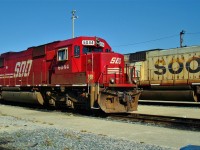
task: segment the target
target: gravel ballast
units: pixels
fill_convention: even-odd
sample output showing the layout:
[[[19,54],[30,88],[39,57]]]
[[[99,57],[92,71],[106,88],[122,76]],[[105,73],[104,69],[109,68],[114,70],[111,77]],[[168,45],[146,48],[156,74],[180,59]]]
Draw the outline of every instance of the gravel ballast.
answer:
[[[115,138],[100,134],[91,133],[85,130],[76,131],[69,129],[63,129],[55,127],[53,124],[35,122],[14,117],[9,116],[5,116],[1,115],[0,118],[0,149],[12,149],[29,150],[29,149],[38,150],[84,150],[122,150],[120,149],[127,150],[135,149],[140,150],[147,150],[151,149],[158,150],[167,150],[171,148],[154,145],[147,144],[143,143],[139,143],[131,140],[127,140],[120,138]]]

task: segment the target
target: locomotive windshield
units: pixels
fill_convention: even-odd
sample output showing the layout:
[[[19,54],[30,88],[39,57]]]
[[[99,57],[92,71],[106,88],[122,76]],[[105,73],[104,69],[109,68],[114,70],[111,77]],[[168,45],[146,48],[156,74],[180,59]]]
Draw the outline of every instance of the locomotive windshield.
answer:
[[[85,54],[89,52],[103,52],[103,48],[99,47],[100,48],[94,47],[88,47],[84,46],[83,49],[83,53]]]

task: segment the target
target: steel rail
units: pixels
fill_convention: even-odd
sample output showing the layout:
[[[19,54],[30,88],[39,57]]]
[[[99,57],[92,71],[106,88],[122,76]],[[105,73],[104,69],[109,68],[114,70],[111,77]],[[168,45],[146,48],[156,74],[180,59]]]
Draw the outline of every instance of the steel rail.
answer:
[[[125,114],[111,114],[107,117],[110,118],[112,120],[117,120],[122,121],[129,122],[133,123],[138,122],[150,125],[156,125],[166,127],[179,129],[186,130],[191,130],[200,131],[200,119],[194,118],[177,117],[173,116],[154,115],[147,114],[132,113],[127,115]]]
[[[157,105],[162,106],[170,106],[185,107],[200,107],[200,102],[191,102],[175,101],[165,101],[159,100],[161,101],[157,100],[140,100],[137,102],[141,105],[150,105],[159,106]]]

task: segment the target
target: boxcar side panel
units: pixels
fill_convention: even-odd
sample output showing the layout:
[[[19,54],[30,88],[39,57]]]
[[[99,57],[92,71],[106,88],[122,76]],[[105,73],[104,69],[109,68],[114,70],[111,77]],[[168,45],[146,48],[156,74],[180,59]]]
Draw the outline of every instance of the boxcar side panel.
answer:
[[[181,48],[177,49],[152,51],[147,52],[147,56],[146,61],[143,62],[144,66],[143,65],[144,72],[141,71],[141,84],[145,82],[145,80],[149,80],[151,84],[158,84],[169,85],[174,84],[172,85],[181,84],[191,84],[196,82],[200,82],[200,47],[190,47],[185,48]]]

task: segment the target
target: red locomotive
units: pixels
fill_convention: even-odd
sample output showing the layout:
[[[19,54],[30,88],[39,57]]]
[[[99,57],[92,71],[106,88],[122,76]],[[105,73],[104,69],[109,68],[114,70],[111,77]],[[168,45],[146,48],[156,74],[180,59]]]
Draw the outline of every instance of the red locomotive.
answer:
[[[54,106],[65,106],[80,109],[102,109],[105,113],[121,112],[125,112],[137,110],[138,101],[140,93],[135,84],[130,84],[124,72],[124,56],[113,52],[111,48],[105,40],[95,37],[79,37],[63,41],[57,41],[39,46],[35,47],[31,47],[24,51],[18,52],[8,52],[0,55],[0,85],[1,99],[7,101],[11,101]]]

